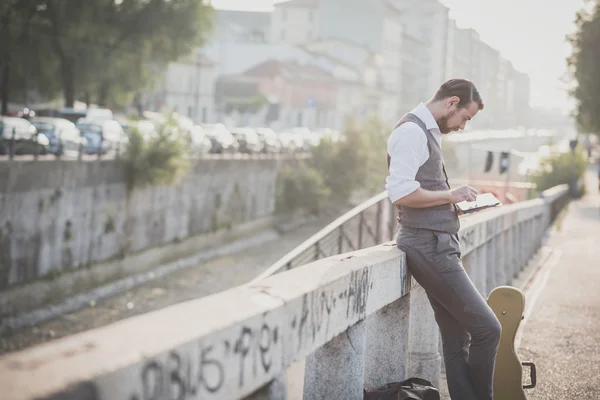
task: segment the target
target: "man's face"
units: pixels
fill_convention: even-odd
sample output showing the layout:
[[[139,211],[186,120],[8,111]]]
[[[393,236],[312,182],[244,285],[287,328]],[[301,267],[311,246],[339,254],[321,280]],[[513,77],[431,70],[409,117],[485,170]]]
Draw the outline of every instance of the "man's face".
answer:
[[[472,102],[468,105],[464,107],[459,107],[458,104],[459,99],[456,96],[446,100],[445,107],[446,114],[437,121],[441,134],[447,134],[455,131],[462,130],[465,128],[467,121],[471,120],[479,111],[479,107],[476,102]]]

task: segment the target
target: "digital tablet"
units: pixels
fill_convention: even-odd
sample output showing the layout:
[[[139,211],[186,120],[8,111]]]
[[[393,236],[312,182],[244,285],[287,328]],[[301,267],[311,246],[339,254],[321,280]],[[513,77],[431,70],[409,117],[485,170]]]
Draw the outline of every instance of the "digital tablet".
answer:
[[[502,204],[493,194],[489,193],[485,193],[477,196],[476,200],[470,202],[464,201],[456,204],[459,209],[464,213],[469,213],[479,211],[487,208],[494,207],[502,205]]]

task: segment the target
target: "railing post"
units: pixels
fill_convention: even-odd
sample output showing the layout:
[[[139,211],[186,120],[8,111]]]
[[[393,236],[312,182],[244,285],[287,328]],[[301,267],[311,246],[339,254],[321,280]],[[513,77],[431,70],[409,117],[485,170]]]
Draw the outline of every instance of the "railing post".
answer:
[[[509,279],[513,279],[516,275],[516,274],[519,269],[519,231],[518,220],[514,218],[512,227],[510,229],[510,245],[512,254],[511,255],[511,266]]]
[[[364,384],[366,389],[371,390],[390,382],[398,382],[407,378],[407,370],[409,358],[410,312],[410,292],[367,318],[367,336]]]
[[[14,159],[15,151],[16,129],[16,127],[13,127],[12,132],[10,144],[9,157],[10,161]]]
[[[503,278],[498,279],[497,270],[500,269],[501,271],[500,265],[496,257],[495,246],[495,242],[498,238],[494,236],[488,240],[485,244],[485,252],[484,250],[485,263],[482,269],[486,270],[486,283],[484,299],[488,297],[486,296],[496,287],[504,284]]]
[[[363,391],[365,356],[366,324],[364,320],[354,325],[311,354],[306,359],[303,400],[337,399],[358,400],[363,399]]]
[[[285,373],[283,373],[262,388],[250,395],[244,398],[243,400],[288,400],[287,381],[287,377]]]
[[[393,240],[394,238],[397,225],[396,216],[396,208],[394,204],[390,202],[389,211],[390,209],[390,216],[388,220],[389,232],[389,240]]]
[[[494,248],[493,252],[495,253],[495,269],[494,273],[496,276],[496,282],[497,286],[509,284],[511,280],[507,276],[507,269],[506,254],[507,250],[505,244],[506,237],[506,233],[503,229],[503,225],[501,223],[500,229],[492,244]],[[500,219],[499,222],[503,222]]]
[[[439,387],[441,363],[441,358],[439,352],[439,331],[434,316],[433,311],[425,291],[422,287],[416,285],[411,288],[410,301],[410,331],[408,375],[426,379],[433,383],[435,387]]]
[[[486,266],[487,262],[486,255],[486,244],[484,243],[471,250],[471,251],[467,256],[463,257],[463,264],[471,280],[479,292],[484,296],[486,295],[487,282],[486,281],[487,273]],[[478,234],[482,235],[483,234],[480,230]],[[476,229],[481,229],[481,227],[477,227]]]
[[[81,161],[83,157],[84,146],[83,144],[84,140],[83,139],[85,138],[84,134],[80,132],[80,139],[78,151],[78,160]]]
[[[362,240],[364,224],[364,211],[359,213],[359,218],[358,237],[358,249],[362,249]],[[380,243],[376,243],[376,245],[378,244]]]
[[[320,242],[318,241],[316,241],[314,245],[315,249],[315,254],[313,260],[315,261],[319,260],[320,256]]]
[[[338,254],[342,254],[343,253],[342,248],[343,250],[343,241],[344,237],[343,236],[344,232],[343,228],[343,224],[339,226],[338,231]]]
[[[525,262],[526,247],[526,243],[524,243],[526,240],[526,236],[525,221],[518,221],[518,235],[519,239],[517,243],[518,255],[518,262],[517,269],[514,274],[513,278],[519,274],[522,269]]]
[[[377,203],[376,228],[375,237],[376,235],[376,240],[377,244],[381,244],[381,228],[382,220],[383,216],[382,201],[381,201]]]
[[[34,146],[34,160],[38,160],[39,152],[39,144],[38,139],[39,133],[36,129],[36,132],[34,136],[35,145]]]
[[[517,226],[516,222],[512,221],[512,224],[508,231],[509,235],[509,242],[506,247],[510,249],[510,267],[508,271],[508,278],[512,280],[515,276],[515,271],[517,270],[518,258],[518,253],[517,242],[518,238],[517,231]]]

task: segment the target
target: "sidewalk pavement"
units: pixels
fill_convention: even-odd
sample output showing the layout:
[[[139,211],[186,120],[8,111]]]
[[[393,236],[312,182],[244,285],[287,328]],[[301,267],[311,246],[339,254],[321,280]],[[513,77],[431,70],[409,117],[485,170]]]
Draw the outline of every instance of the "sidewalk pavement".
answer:
[[[523,321],[521,342],[518,352],[522,361],[533,361],[537,368],[537,387],[526,391],[529,400],[586,399],[600,399],[600,196],[598,192],[598,181],[594,172],[588,172],[586,179],[587,194],[583,199],[572,202],[563,220],[557,221],[557,228],[550,238],[547,244],[554,254],[555,262],[545,266],[535,279],[539,284],[526,291],[527,301],[531,309]]]

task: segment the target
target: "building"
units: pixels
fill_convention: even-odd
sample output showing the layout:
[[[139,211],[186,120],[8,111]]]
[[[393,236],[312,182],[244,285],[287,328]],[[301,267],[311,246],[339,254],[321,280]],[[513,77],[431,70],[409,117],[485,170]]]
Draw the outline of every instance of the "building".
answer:
[[[328,72],[337,83],[337,103],[338,113],[333,127],[340,128],[346,115],[361,116],[376,112],[385,124],[393,124],[400,116],[431,96],[443,81],[456,77],[471,79],[476,83],[484,99],[486,110],[472,125],[478,128],[498,127],[526,120],[529,92],[528,76],[517,72],[497,51],[482,41],[475,30],[459,28],[449,17],[449,9],[437,0],[290,0],[275,4],[273,13],[218,11],[218,31],[202,53],[216,62],[216,76],[232,77],[270,60],[316,66]],[[219,119],[222,111],[216,106],[216,114]]]
[[[265,12],[245,11],[223,10],[215,10],[215,16],[214,31],[209,39],[209,43],[217,44],[220,43],[267,43],[271,41],[270,25],[271,23],[271,12]]]
[[[402,87],[403,64],[406,64],[406,59],[415,56],[409,52],[403,51],[402,44],[402,30],[401,11],[393,2],[385,0],[360,1],[336,0],[293,0],[276,4],[272,20],[272,37],[276,42],[297,45],[305,45],[314,41],[338,40],[356,45],[381,56],[382,91],[378,113],[385,122],[392,123],[399,119]],[[290,19],[298,22],[291,24]]]
[[[192,54],[168,65],[167,69],[157,81],[155,85],[144,97],[144,107],[151,110],[161,111],[165,110],[177,112],[192,119],[197,123],[210,122],[214,121],[214,90],[216,77],[215,70],[215,63],[199,51],[195,51]]]
[[[204,54],[216,61],[218,74],[222,77],[242,76],[245,71],[269,61],[295,62],[302,65],[309,65],[317,67],[325,71],[332,76],[337,87],[337,98],[335,119],[328,121],[332,124],[327,128],[336,129],[343,128],[346,118],[350,116],[356,119],[379,113],[379,106],[382,95],[381,56],[377,53],[369,51],[361,46],[339,40],[323,40],[300,46],[281,44],[247,44],[233,43],[209,46],[203,49]],[[217,102],[217,114],[219,118],[223,117],[219,103]]]
[[[425,88],[427,97],[432,96],[446,79],[448,42],[448,29],[450,24],[449,9],[437,0],[423,1],[426,26],[425,30],[426,34],[426,41],[425,54],[427,58],[428,72],[427,82]]]
[[[281,61],[272,59],[263,62],[238,75],[226,76],[220,78],[218,83],[217,98],[221,108],[226,110],[227,114],[248,114],[241,117],[247,120],[252,118],[258,125],[268,125],[280,130],[295,127],[308,127],[309,129],[330,128],[336,123],[338,110],[337,105],[338,98],[337,91],[337,85],[331,73],[314,65],[308,64],[302,64],[296,61]],[[248,105],[256,99],[263,99],[263,103],[251,110],[232,107],[231,103],[234,98],[239,105],[241,101],[241,97],[248,99]],[[258,120],[256,115],[262,115]]]
[[[532,116],[532,112],[530,104],[530,90],[531,84],[529,75],[515,70],[514,73],[514,91],[515,101],[514,105],[515,109],[516,124],[521,126],[530,127],[533,121]]]
[[[287,2],[275,3],[275,8],[272,14],[270,30],[272,43],[281,44],[304,44],[320,38],[319,29],[320,16],[318,12],[318,0],[292,0]]]
[[[382,77],[382,72],[381,68],[383,61],[380,54],[369,50],[352,42],[332,39],[312,42],[302,47],[317,58],[326,59],[331,63],[333,76],[336,81],[338,88],[337,108],[339,121],[335,124],[334,128],[339,129],[343,126],[348,117],[358,122],[372,115],[378,115],[383,92]]]
[[[485,112],[481,114],[481,118],[477,118],[476,126],[482,128],[493,128],[501,118],[501,99],[498,95],[498,76],[500,69],[501,57],[499,52],[495,49],[483,42],[479,42],[479,49],[478,74],[474,79],[484,101],[485,107]]]
[[[458,28],[454,20],[450,20],[448,26],[448,39],[446,65],[446,79],[455,78],[461,78],[470,79],[475,81],[479,74],[480,51],[479,47],[481,42],[478,33],[471,29]]]

